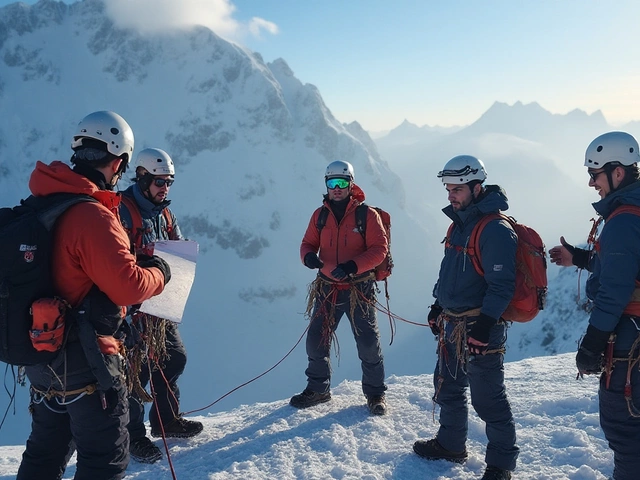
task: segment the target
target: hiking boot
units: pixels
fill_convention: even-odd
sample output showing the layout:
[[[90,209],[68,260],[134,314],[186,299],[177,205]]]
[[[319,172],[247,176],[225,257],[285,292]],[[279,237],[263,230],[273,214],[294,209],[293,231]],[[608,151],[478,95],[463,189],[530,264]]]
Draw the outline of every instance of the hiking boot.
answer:
[[[461,452],[453,452],[448,450],[441,446],[436,438],[425,441],[421,440],[416,441],[413,446],[414,452],[420,456],[429,460],[444,460],[457,463],[464,463],[467,458],[467,453],[466,449]]]
[[[510,471],[506,470],[493,466],[488,465],[485,470],[484,474],[480,480],[511,480],[512,476]]]
[[[203,424],[201,422],[188,420],[182,417],[179,417],[164,425],[164,432],[165,438],[190,438],[195,436],[202,432],[203,428]],[[151,434],[154,437],[162,437],[162,430],[158,427],[152,427]]]
[[[368,395],[367,398],[367,405],[371,414],[374,415],[384,415],[386,412],[386,403],[384,395]]]
[[[323,403],[327,402],[331,400],[331,392],[321,393],[315,392],[307,388],[301,393],[293,396],[290,400],[290,405],[296,408],[302,409],[307,408]]]
[[[152,464],[161,459],[162,458],[162,454],[160,450],[147,436],[130,440],[130,456],[138,462],[143,463]]]

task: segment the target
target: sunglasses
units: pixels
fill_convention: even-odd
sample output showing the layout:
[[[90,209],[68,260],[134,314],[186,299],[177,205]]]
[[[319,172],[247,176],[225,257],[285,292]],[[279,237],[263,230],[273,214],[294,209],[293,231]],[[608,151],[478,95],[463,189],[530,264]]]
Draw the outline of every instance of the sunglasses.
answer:
[[[334,178],[326,180],[326,185],[328,189],[333,189],[337,188],[344,189],[348,188],[350,184],[350,181],[346,179],[340,178]]]
[[[598,171],[588,171],[588,175],[590,176],[591,180],[595,182],[598,176],[601,174],[606,172],[606,170],[602,170]]]
[[[171,187],[174,182],[174,180],[172,179],[156,178],[152,181],[156,186],[160,188],[164,186],[166,183],[167,187]]]

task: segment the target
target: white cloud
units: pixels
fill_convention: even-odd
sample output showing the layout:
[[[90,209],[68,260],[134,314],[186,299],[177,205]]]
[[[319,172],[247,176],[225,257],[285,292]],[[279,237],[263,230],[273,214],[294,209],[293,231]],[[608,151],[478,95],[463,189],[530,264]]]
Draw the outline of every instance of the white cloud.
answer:
[[[263,19],[258,17],[253,17],[249,23],[249,30],[254,36],[259,37],[261,36],[261,31],[264,30],[271,34],[275,35],[279,33],[278,26],[274,23]]]
[[[273,35],[278,33],[277,25],[265,19],[254,17],[246,25],[232,17],[237,7],[229,0],[182,0],[178,3],[174,0],[111,0],[105,3],[107,13],[117,26],[125,28],[132,28],[144,33],[151,33],[173,29],[179,29],[197,25],[205,26],[224,38],[238,40],[247,32],[258,37],[263,30]]]

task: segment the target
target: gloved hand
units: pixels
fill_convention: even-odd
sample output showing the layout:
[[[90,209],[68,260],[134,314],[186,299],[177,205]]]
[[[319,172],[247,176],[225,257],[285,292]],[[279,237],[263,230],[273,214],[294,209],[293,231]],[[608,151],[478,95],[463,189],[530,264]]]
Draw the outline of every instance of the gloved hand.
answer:
[[[321,268],[325,265],[324,264],[319,258],[316,253],[310,252],[305,255],[304,260],[304,264],[307,268],[312,269],[317,269]]]
[[[150,268],[154,267],[160,269],[164,276],[164,285],[168,284],[171,278],[171,270],[169,264],[163,259],[156,255],[154,255],[147,258],[140,259],[140,255],[137,260],[137,265],[143,268]]]
[[[566,241],[562,235],[560,239],[561,244],[554,247],[549,250],[549,256],[551,262],[560,266],[567,266],[574,265],[582,269],[588,268],[591,252],[585,249],[578,248],[566,242]]]
[[[572,263],[579,268],[584,269],[588,267],[589,260],[590,256],[590,252],[588,250],[575,247],[565,241],[564,237],[560,236],[561,243],[567,250],[572,256]]]
[[[98,335],[105,335],[110,336],[115,334],[123,321],[123,309],[110,300],[110,298],[95,285],[94,285],[85,298],[84,303],[84,310],[87,318],[95,330]]]
[[[142,261],[148,261],[152,259],[152,255],[150,255],[143,253],[136,253],[136,259],[137,263],[141,262]]]
[[[331,273],[331,275],[338,280],[342,280],[346,278],[350,275],[357,273],[357,265],[352,259],[347,262],[338,264],[335,269]]]
[[[437,324],[437,318],[441,313],[443,309],[435,303],[430,306],[430,310],[427,317],[428,323],[431,330],[434,336],[439,336],[440,332],[440,328]]]
[[[580,374],[598,374],[602,371],[604,360],[604,353],[611,333],[600,330],[592,325],[589,325],[580,345],[576,358],[576,365]]]
[[[489,341],[491,328],[497,324],[497,320],[481,312],[476,321],[467,335],[467,342],[469,350],[471,354],[481,354],[485,352]]]

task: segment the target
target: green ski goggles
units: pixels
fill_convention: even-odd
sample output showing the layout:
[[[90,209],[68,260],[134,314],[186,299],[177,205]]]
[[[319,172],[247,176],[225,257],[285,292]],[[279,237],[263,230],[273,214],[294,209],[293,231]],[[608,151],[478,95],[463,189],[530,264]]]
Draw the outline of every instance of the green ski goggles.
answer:
[[[328,189],[333,189],[337,188],[344,189],[348,188],[350,184],[350,180],[342,178],[332,178],[327,180],[326,181],[326,185]]]

